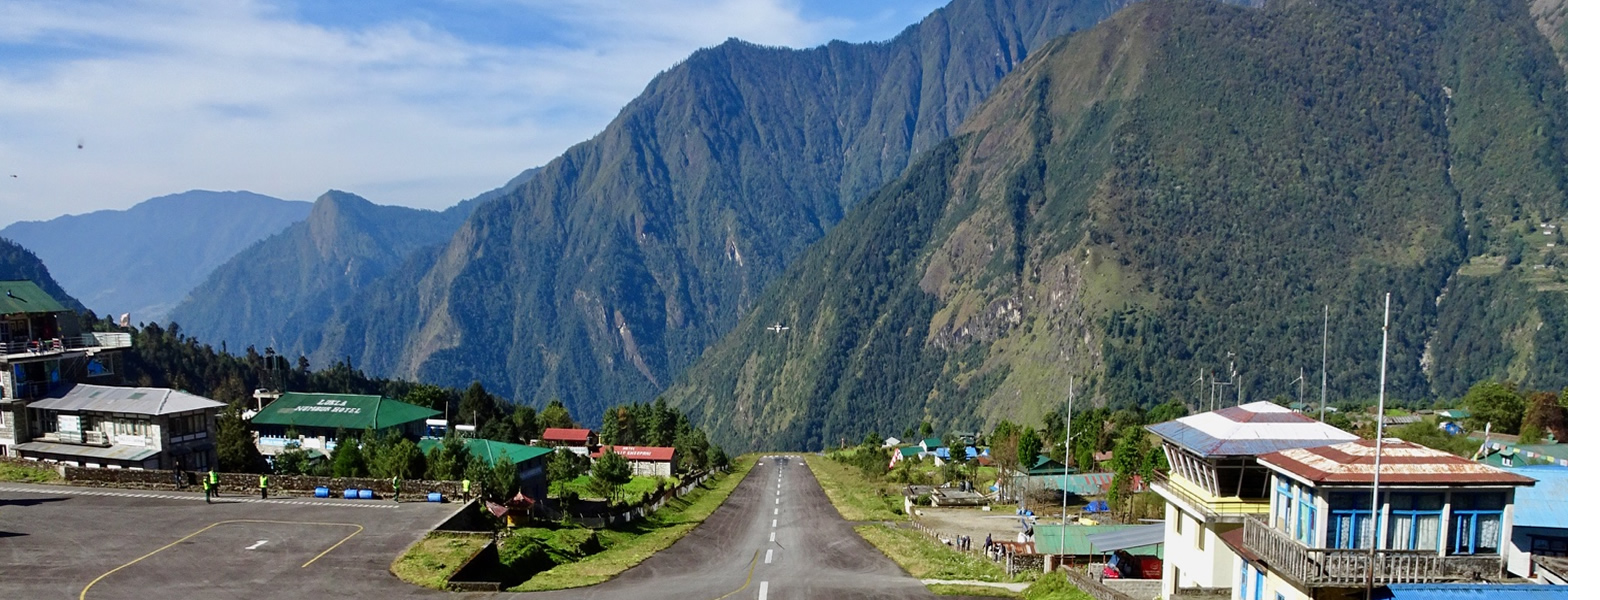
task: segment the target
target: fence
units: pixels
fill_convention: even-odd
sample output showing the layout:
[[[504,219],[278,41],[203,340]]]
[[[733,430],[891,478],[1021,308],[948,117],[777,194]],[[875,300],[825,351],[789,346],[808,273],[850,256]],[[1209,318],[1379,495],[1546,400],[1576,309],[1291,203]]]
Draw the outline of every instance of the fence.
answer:
[[[660,489],[636,506],[626,507],[611,507],[593,512],[581,511],[564,511],[559,507],[547,504],[543,509],[545,518],[553,520],[569,520],[592,529],[604,528],[617,523],[629,523],[636,519],[641,519],[655,512],[672,500],[683,496],[695,490],[711,473],[702,471],[674,487]]]
[[[110,469],[89,467],[60,466],[61,472],[67,482],[76,485],[130,489],[181,490],[200,487],[206,473],[195,471]],[[374,496],[393,499],[394,486],[389,479],[270,475],[268,492],[274,495],[311,496],[317,487],[325,487],[336,494],[346,489],[365,489],[375,491]],[[446,498],[461,500],[467,497],[459,481],[402,480],[400,484],[400,498],[422,499],[432,492],[442,493]],[[219,491],[226,493],[253,494],[259,491],[259,475],[248,473],[218,473]]]

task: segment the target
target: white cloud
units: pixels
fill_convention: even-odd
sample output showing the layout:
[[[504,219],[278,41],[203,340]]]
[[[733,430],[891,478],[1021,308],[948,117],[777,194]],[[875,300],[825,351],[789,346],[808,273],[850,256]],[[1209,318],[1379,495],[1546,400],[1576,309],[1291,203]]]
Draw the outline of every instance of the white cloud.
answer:
[[[1,224],[106,208],[125,208],[145,198],[192,189],[246,189],[289,199],[311,199],[330,187],[362,194],[377,202],[439,208],[498,185],[524,168],[543,164],[573,144],[595,135],[653,76],[700,48],[734,37],[758,43],[803,47],[823,42],[854,26],[847,19],[801,17],[798,7],[782,0],[523,0],[530,34],[522,40],[486,39],[414,19],[397,19],[354,27],[299,22],[290,7],[245,0],[184,2],[97,2],[12,0],[0,8],[0,196]]]

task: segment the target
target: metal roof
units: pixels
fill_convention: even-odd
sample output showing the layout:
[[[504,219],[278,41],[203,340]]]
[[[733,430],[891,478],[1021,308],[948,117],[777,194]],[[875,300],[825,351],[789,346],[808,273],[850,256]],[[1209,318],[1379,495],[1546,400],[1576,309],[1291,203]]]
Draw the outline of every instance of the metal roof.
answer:
[[[1256,456],[1287,449],[1318,446],[1354,440],[1357,436],[1270,402],[1261,401],[1180,418],[1176,420],[1147,426],[1148,430],[1169,442],[1203,457],[1241,456]]]
[[[1533,487],[1517,489],[1515,493],[1515,507],[1512,526],[1521,526],[1568,529],[1569,502],[1568,471],[1567,467],[1543,466],[1504,469],[1510,472],[1537,480]]]
[[[85,384],[76,384],[59,395],[30,403],[28,408],[69,412],[91,411],[96,412],[156,415],[174,414],[207,409],[219,409],[226,404],[206,398],[180,391],[164,388],[117,387]]]
[[[1125,549],[1157,545],[1164,543],[1165,529],[1165,524],[1154,524],[1150,525],[1131,526],[1124,529],[1088,535],[1087,540],[1095,553],[1104,553]]]
[[[588,429],[566,428],[556,428],[553,427],[545,429],[541,435],[541,439],[548,441],[570,441],[574,442],[587,443],[589,437],[593,433]]]
[[[440,411],[373,395],[298,393],[286,393],[251,418],[251,423],[259,425],[273,425],[355,430],[384,429],[440,416]]]
[[[1532,485],[1534,480],[1448,453],[1397,439],[1387,439],[1383,442],[1380,484],[1465,485]],[[1272,469],[1315,484],[1372,484],[1376,453],[1374,440],[1360,440],[1326,446],[1285,450],[1258,456],[1258,462]]]
[[[631,461],[669,461],[673,459],[675,449],[670,447],[617,446],[616,446],[601,446],[599,450],[591,456],[597,459],[607,452],[612,452],[618,454]]]
[[[116,445],[105,447],[35,441],[15,445],[12,449],[27,452],[35,452],[77,457],[83,459],[120,460],[125,461],[141,461],[157,454],[158,450],[144,446]]]
[[[17,314],[56,313],[69,310],[31,281],[23,280],[0,281],[0,314]]]
[[[492,465],[496,462],[500,456],[505,456],[514,464],[520,464],[526,461],[535,459],[555,451],[549,448],[500,442],[492,440],[468,438],[463,440],[469,453],[477,459]],[[436,446],[442,445],[442,440],[429,438],[422,440],[418,445],[419,449],[425,454]]]
[[[1568,596],[1568,585],[1528,584],[1483,584],[1390,584],[1379,590],[1374,590],[1372,597],[1376,600],[1516,600],[1566,600]]]
[[[1147,527],[1140,525],[1066,525],[1042,523],[1035,523],[1034,528],[1034,538],[1033,542],[1038,553],[1046,554],[1086,555],[1108,553],[1113,550],[1092,548],[1089,539],[1090,535],[1118,532],[1132,528]]]

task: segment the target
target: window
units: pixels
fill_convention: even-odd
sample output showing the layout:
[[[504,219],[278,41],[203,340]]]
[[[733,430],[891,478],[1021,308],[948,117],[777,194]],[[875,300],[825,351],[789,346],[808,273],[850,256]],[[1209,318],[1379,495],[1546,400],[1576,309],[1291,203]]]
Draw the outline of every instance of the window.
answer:
[[[1250,569],[1247,562],[1241,559],[1240,564],[1239,586],[1237,598],[1240,600],[1246,600],[1248,597],[1248,577]]]
[[[1309,547],[1315,545],[1316,521],[1317,510],[1312,489],[1309,486],[1295,486],[1297,491],[1296,498],[1298,510],[1298,532],[1297,539],[1303,544]]]
[[[1200,522],[1197,518],[1196,537],[1196,546],[1198,550],[1203,551],[1205,550],[1205,544],[1207,529],[1202,526],[1198,526]]]
[[[1506,494],[1499,492],[1484,493],[1461,493],[1452,495],[1452,524],[1450,549],[1452,554],[1494,554],[1499,552],[1501,526]]]
[[[1535,535],[1530,537],[1531,549],[1531,554],[1550,556],[1566,556],[1568,552],[1567,538],[1563,537],[1543,536]],[[0,446],[0,455],[3,455],[3,446]]]
[[[1337,492],[1328,494],[1329,510],[1328,536],[1327,543],[1328,547],[1342,549],[1369,548],[1372,542],[1374,532],[1371,511],[1371,496],[1362,492]]]
[[[1183,525],[1185,518],[1185,514],[1181,511],[1175,511],[1176,520],[1175,518],[1174,528],[1176,533],[1181,536],[1183,533]]]
[[[1389,538],[1387,547],[1392,549],[1415,550],[1437,550],[1442,519],[1443,497],[1438,493],[1391,493],[1390,498],[1390,513],[1388,529]]]
[[[1295,535],[1294,522],[1292,517],[1295,504],[1295,487],[1286,479],[1282,477],[1276,477],[1274,500],[1276,505],[1274,513],[1275,519],[1275,528],[1291,536]]]
[[[1265,576],[1263,571],[1257,569],[1255,572],[1255,586],[1253,598],[1255,600],[1263,600],[1265,584]]]

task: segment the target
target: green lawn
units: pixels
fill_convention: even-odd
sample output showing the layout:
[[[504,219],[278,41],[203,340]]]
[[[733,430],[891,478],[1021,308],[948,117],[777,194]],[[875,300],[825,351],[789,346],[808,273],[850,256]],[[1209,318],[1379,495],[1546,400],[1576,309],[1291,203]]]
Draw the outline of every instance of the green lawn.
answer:
[[[1052,573],[1042,576],[1025,590],[1021,597],[1027,600],[1093,600],[1092,596],[1073,585],[1062,573]]]
[[[488,533],[472,534],[430,532],[427,536],[409,548],[391,564],[390,571],[403,581],[424,587],[441,590],[445,589],[447,578],[468,561],[493,535]]]
[[[901,502],[897,485],[869,481],[859,468],[822,457],[810,457],[808,465],[831,502],[844,519],[851,521],[893,521],[906,520],[906,516],[898,510]]]
[[[936,595],[977,597],[1024,598],[1022,594],[1002,588],[984,586],[949,584],[928,584],[928,589]]]
[[[59,474],[53,466],[26,464],[8,461],[0,461],[0,481],[30,483],[46,483],[55,482],[61,479]]]
[[[1002,566],[986,559],[980,554],[957,551],[918,531],[885,525],[864,525],[854,528],[860,535],[897,563],[915,578],[998,582],[1013,581],[1006,576]]]
[[[755,455],[738,458],[728,473],[714,477],[686,496],[671,501],[659,511],[642,521],[596,532],[605,550],[576,561],[559,565],[540,573],[508,591],[525,592],[567,589],[597,584],[612,578],[680,539],[717,509],[743,479],[755,462]]]

